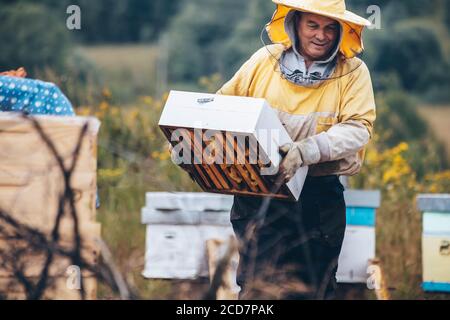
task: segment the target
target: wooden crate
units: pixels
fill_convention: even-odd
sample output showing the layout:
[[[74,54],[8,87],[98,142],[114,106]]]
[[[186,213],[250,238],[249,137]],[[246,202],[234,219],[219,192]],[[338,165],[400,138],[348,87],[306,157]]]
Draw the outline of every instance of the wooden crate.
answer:
[[[245,164],[218,164],[212,163],[192,164],[193,169],[193,175],[195,180],[205,192],[221,193],[226,194],[236,194],[254,196],[269,196],[280,199],[292,199],[294,196],[287,186],[283,185],[277,193],[272,193],[270,190],[273,183],[272,176],[260,175],[261,169],[270,167],[270,164],[265,166],[261,160],[256,163],[251,163],[249,157],[251,144],[239,145],[236,139],[233,139],[224,132],[217,132],[216,138],[208,144],[203,142],[200,150],[205,150],[207,147],[218,150],[221,148],[225,152],[223,158],[226,159],[227,153],[233,153],[234,158],[245,157]],[[194,146],[191,150],[192,159],[195,159],[197,153],[201,151],[195,150],[194,139],[194,130],[185,128],[185,133],[189,134],[186,139],[190,139],[190,145]],[[173,131],[181,128],[161,128],[169,142]],[[250,137],[242,135],[248,141]],[[222,147],[216,146],[221,143]]]
[[[274,181],[281,159],[277,149],[282,145],[292,141],[273,109],[262,99],[243,97],[235,97],[196,93],[171,91],[160,120],[159,125],[168,141],[175,147],[182,147],[190,152],[189,157],[192,161],[187,165],[192,167],[193,177],[203,190],[207,192],[253,196],[270,196],[277,199],[298,200],[308,170],[307,166],[300,168],[292,179],[278,190],[274,190]],[[172,141],[175,136],[178,141]],[[267,174],[271,170],[271,175]]]
[[[42,270],[47,256],[46,250],[31,249],[29,244],[23,240],[5,239],[0,237],[0,249],[9,254],[14,260],[15,265],[19,266],[24,275],[28,277],[38,277]],[[81,255],[84,261],[94,266],[98,261],[100,250],[99,241],[101,228],[99,223],[92,223],[89,225],[80,225],[81,234]],[[59,277],[64,276],[68,267],[73,264],[70,258],[59,254],[55,254],[52,264],[50,265],[49,274],[52,277]],[[75,243],[73,240],[73,231],[63,228],[61,234],[61,240],[57,243],[61,248],[68,252],[74,249]],[[8,263],[7,266],[0,266],[0,277],[12,277],[15,270],[11,263]],[[92,272],[85,270],[82,274],[92,276]]]
[[[63,174],[55,157],[30,120],[16,114],[3,113],[0,117],[0,209],[22,224],[40,231],[49,238],[57,216],[59,200],[65,188]],[[96,241],[100,236],[100,224],[96,223],[96,199],[97,137],[99,123],[95,118],[38,116],[35,117],[45,134],[52,142],[67,169],[71,166],[81,131],[84,125],[88,126],[80,147],[78,160],[71,176],[70,185],[73,191],[82,245],[82,256],[87,262],[95,264],[99,256],[99,249]],[[52,299],[63,299],[71,296],[78,298],[77,294],[67,293],[64,288],[59,288],[58,284],[63,282],[67,268],[71,263],[70,259],[60,256],[56,256],[50,268],[49,274],[57,286],[48,292],[46,297]],[[45,254],[41,252],[30,252],[25,249],[26,255],[18,255],[26,277],[33,279],[39,275],[45,260]],[[4,231],[0,236],[0,248],[7,253],[17,253],[17,249],[26,248],[27,244],[23,241],[10,238],[14,234],[12,226],[0,221],[0,226]],[[59,228],[61,239],[59,243],[69,250],[74,247],[73,220],[67,206]],[[0,277],[7,282],[12,279],[12,269],[0,266]],[[20,291],[7,291],[7,298],[20,297]],[[95,278],[89,278],[89,288],[95,287]],[[84,276],[91,277],[91,273],[85,272]],[[91,294],[96,291],[90,289]],[[0,284],[0,290],[4,291]],[[5,265],[11,267],[10,263]]]
[[[22,223],[39,228],[49,228],[56,217],[59,199],[64,189],[64,182],[62,173],[55,158],[36,130],[31,122],[16,115],[7,114],[0,117],[0,208],[15,217],[20,219]],[[96,174],[96,137],[99,124],[95,119],[76,117],[48,117],[42,116],[37,118],[46,134],[54,144],[66,167],[69,167],[72,162],[73,154],[83,125],[89,122],[89,129],[83,139],[76,167],[72,176],[71,185],[75,193],[76,207],[80,223],[95,220]]]

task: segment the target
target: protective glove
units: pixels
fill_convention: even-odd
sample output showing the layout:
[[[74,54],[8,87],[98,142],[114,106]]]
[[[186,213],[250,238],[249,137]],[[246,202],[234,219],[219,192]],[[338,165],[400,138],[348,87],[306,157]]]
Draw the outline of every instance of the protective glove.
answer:
[[[303,166],[306,166],[320,162],[320,152],[318,149],[317,143],[312,138],[308,138],[298,142],[285,144],[279,148],[279,152],[283,158],[279,168],[278,178],[280,176],[285,183],[289,181],[295,174],[298,169]]]

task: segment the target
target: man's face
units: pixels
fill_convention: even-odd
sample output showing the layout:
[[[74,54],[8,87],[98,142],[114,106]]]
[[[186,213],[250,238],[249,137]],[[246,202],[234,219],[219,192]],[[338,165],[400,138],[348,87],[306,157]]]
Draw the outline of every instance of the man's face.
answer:
[[[333,48],[336,40],[339,34],[340,28],[339,24],[336,20],[326,17],[310,13],[301,13],[299,19],[297,29],[300,42],[300,48],[298,48],[306,60],[321,60],[327,56]]]

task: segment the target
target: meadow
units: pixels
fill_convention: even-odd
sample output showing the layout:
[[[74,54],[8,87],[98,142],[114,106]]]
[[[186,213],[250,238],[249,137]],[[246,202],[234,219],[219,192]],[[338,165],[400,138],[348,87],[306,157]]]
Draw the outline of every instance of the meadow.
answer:
[[[450,158],[450,128],[449,124],[450,116],[450,106],[446,105],[439,105],[435,106],[425,106],[419,110],[422,116],[429,124],[433,128],[435,133],[437,137],[441,142],[445,144],[446,153],[449,160]]]

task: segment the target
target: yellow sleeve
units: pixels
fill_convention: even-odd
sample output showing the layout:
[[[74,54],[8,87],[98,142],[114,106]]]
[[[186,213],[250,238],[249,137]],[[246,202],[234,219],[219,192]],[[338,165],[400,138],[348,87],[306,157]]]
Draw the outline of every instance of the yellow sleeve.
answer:
[[[350,78],[343,91],[341,102],[338,122],[357,121],[366,127],[369,133],[370,137],[372,137],[373,127],[376,116],[376,108],[372,83],[369,70],[366,64],[361,61],[361,65],[350,76]]]
[[[364,148],[372,136],[373,126],[376,116],[376,111],[375,102],[370,74],[366,65],[360,61],[361,65],[354,72],[349,75],[349,79],[343,83],[343,89],[341,94],[338,119],[338,123],[334,125],[328,130],[312,137],[307,141],[309,146],[308,151],[311,154],[309,158],[313,159],[312,163],[320,163],[348,159],[348,169],[337,173],[348,175],[356,174],[361,168],[364,157]]]

